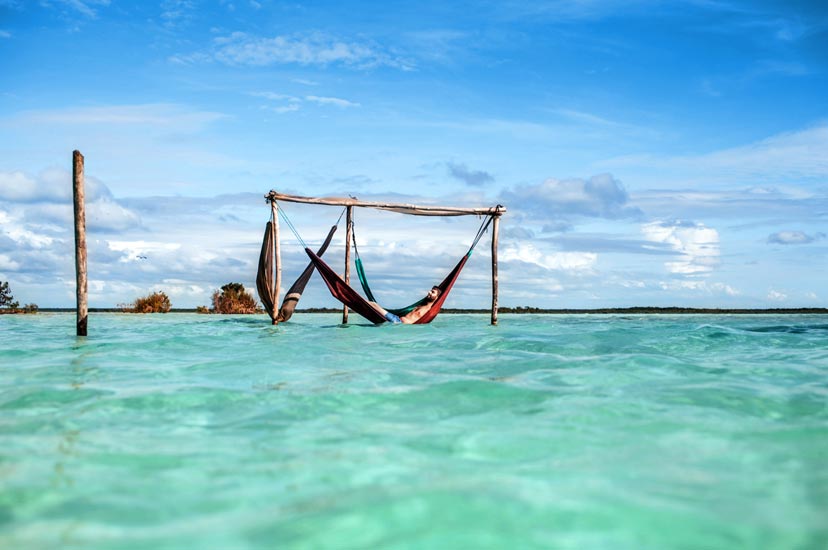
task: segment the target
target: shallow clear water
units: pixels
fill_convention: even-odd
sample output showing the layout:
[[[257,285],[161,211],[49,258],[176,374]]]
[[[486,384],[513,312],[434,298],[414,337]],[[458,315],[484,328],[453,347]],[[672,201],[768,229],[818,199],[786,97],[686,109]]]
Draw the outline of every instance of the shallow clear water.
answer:
[[[290,323],[273,328],[263,316],[92,314],[88,339],[74,338],[74,314],[41,314],[34,316],[0,316],[0,548],[167,549],[236,548],[826,548],[828,534],[828,318],[817,316],[582,316],[502,315],[499,327],[490,327],[486,316],[443,314],[430,326],[339,326],[339,316],[297,314]]]

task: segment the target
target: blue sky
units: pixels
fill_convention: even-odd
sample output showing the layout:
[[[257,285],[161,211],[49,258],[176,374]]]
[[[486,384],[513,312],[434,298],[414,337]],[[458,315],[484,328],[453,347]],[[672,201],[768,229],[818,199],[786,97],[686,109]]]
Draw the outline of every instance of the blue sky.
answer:
[[[157,289],[166,291],[177,308],[208,304],[212,291],[230,280],[253,286],[262,229],[270,214],[262,196],[272,188],[286,193],[459,206],[506,205],[499,248],[501,305],[581,308],[639,306],[756,307],[826,307],[828,299],[828,7],[824,2],[629,1],[441,2],[313,2],[238,1],[0,0],[0,280],[8,280],[18,301],[50,308],[75,304],[71,208],[71,151],[79,148],[86,156],[91,307],[110,307]],[[411,302],[444,275],[465,251],[479,224],[475,218],[429,219],[358,210],[356,217],[361,252],[377,295],[389,307]],[[484,244],[477,249],[447,306],[487,308],[490,290],[490,252]],[[317,244],[340,214],[338,209],[287,204],[285,209],[305,241]],[[285,287],[301,270],[306,260],[294,237],[286,232],[283,245]],[[304,306],[335,306],[317,277],[303,299]],[[328,261],[341,267],[343,229]]]

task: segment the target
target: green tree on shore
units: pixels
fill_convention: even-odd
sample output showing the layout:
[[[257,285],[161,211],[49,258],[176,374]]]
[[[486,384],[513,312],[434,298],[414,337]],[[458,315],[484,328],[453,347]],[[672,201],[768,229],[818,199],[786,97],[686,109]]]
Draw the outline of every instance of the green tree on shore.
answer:
[[[0,281],[0,308],[6,308],[14,310],[19,307],[19,303],[15,301],[11,293],[9,283],[6,281]]]

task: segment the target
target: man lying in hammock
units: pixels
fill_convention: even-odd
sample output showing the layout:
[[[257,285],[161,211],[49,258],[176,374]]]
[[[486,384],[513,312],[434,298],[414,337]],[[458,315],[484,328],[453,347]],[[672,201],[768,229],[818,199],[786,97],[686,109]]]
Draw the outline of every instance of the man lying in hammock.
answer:
[[[399,316],[386,310],[381,306],[375,302],[368,302],[372,307],[386,318],[389,322],[394,323],[413,324],[425,315],[430,310],[441,293],[441,289],[435,285],[427,294],[424,302],[405,315]]]

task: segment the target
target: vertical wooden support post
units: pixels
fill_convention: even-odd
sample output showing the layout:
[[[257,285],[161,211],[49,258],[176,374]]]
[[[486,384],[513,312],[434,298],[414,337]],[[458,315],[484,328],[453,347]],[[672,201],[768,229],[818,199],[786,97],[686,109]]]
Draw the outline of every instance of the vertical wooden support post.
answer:
[[[493,325],[497,325],[498,305],[498,259],[497,254],[499,231],[500,214],[496,214],[493,218],[492,229],[492,243],[491,247],[492,265],[492,300],[491,323]]]
[[[75,252],[76,276],[76,293],[77,309],[76,324],[77,336],[87,336],[88,316],[88,308],[87,293],[88,289],[87,276],[87,259],[84,186],[84,156],[76,149],[73,153],[73,192],[74,214]]]
[[[278,312],[282,273],[281,270],[280,243],[279,227],[278,208],[277,204],[275,200],[271,200],[271,206],[273,222],[272,225],[273,231],[275,276],[274,299],[274,309]],[[273,324],[277,324],[277,322],[274,318]]]
[[[353,206],[346,206],[346,229],[345,264],[344,278],[346,283],[350,285],[350,267],[351,245],[353,238]],[[342,323],[347,325],[348,319],[349,309],[346,304],[343,309],[343,314]]]

